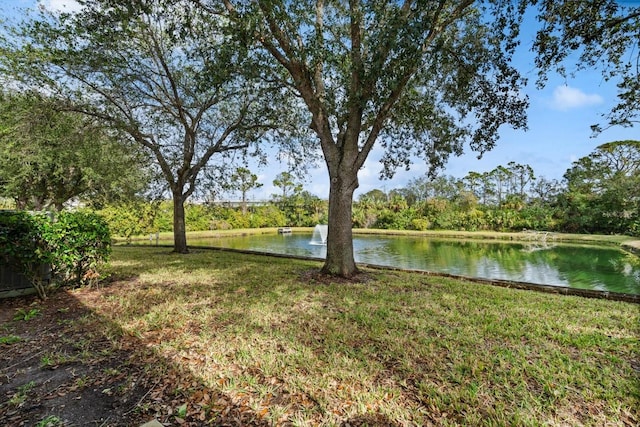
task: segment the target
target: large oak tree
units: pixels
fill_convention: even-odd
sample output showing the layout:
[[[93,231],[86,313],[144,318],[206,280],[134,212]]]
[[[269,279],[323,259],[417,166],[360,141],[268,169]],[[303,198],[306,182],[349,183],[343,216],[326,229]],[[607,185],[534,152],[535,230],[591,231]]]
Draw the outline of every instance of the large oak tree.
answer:
[[[248,44],[255,42],[255,55],[264,59],[264,67],[270,67],[282,76],[281,85],[295,90],[306,106],[310,123],[324,156],[330,180],[327,257],[323,269],[325,273],[349,277],[357,272],[353,252],[351,221],[353,193],[358,186],[358,173],[377,142],[387,149],[382,159],[384,176],[391,177],[396,167],[409,167],[413,156],[421,156],[433,169],[442,166],[450,154],[460,155],[466,146],[481,152],[491,149],[497,141],[499,127],[504,123],[520,129],[526,126],[526,101],[519,92],[524,81],[510,64],[510,57],[516,45],[520,11],[510,0],[480,1],[462,0],[418,1],[312,0],[302,1],[268,0],[249,1],[223,0],[229,20],[241,29]],[[202,9],[215,13],[220,0],[194,0]]]
[[[565,226],[573,231],[618,233],[636,235],[640,234],[640,141],[626,140],[610,142],[600,145],[590,154],[574,162],[564,175],[567,187],[559,199],[565,211]]]
[[[199,10],[186,1],[138,0],[127,2],[107,0],[85,0],[79,13],[48,14],[23,23],[4,48],[5,72],[11,73],[11,79],[66,97],[69,108],[98,118],[125,133],[154,157],[172,195],[174,207],[174,252],[187,253],[184,203],[196,190],[199,180],[215,155],[219,157],[229,153],[260,150],[256,143],[267,138],[267,132],[277,127],[282,135],[287,131],[281,125],[295,109],[287,108],[286,99],[278,99],[283,90],[271,91],[268,82],[253,79],[248,71],[255,70],[243,48],[226,35],[226,22],[222,19],[203,20]]]

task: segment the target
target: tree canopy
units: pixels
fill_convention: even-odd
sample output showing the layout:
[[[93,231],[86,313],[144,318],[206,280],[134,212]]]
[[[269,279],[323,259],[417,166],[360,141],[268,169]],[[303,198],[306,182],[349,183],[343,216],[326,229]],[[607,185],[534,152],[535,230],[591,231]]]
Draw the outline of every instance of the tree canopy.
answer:
[[[304,103],[327,165],[330,182],[328,248],[323,272],[349,277],[357,272],[353,256],[351,218],[353,192],[358,186],[357,175],[377,141],[387,149],[383,160],[383,175],[390,177],[398,166],[409,167],[413,155],[419,155],[435,168],[443,165],[450,154],[461,154],[466,145],[480,152],[493,148],[498,137],[498,128],[505,123],[519,129],[526,126],[525,110],[527,102],[517,91],[524,82],[508,61],[516,43],[520,15],[518,8],[508,1],[475,1],[402,2],[368,1],[333,2],[320,0],[293,2],[224,0],[229,19],[249,38],[256,40],[266,66],[279,71],[282,87],[293,88]],[[211,11],[215,2],[202,0],[198,4]]]
[[[640,227],[640,141],[627,140],[625,141],[616,141],[600,145],[590,154],[577,160],[564,175],[567,185],[567,189],[562,198],[563,207],[572,220],[570,225],[575,231],[590,232],[595,230],[619,233],[637,234]]]
[[[281,97],[282,90],[271,91],[267,81],[258,82],[248,71],[254,70],[244,49],[226,36],[225,21],[221,19],[206,19],[188,0],[168,2],[159,0],[128,2],[96,0],[83,2],[81,11],[71,14],[49,14],[21,24],[3,48],[4,72],[28,87],[36,86],[66,98],[69,109],[98,118],[123,132],[152,155],[170,190],[174,201],[174,251],[186,253],[184,203],[196,190],[203,171],[210,166],[214,155],[220,159],[233,152],[260,154],[258,142],[267,139],[267,132],[278,131],[286,142],[296,130],[285,126],[287,116],[294,115],[296,110],[286,106],[289,99]],[[222,165],[231,164],[228,157]]]
[[[225,185],[225,189],[240,192],[241,196],[243,214],[247,214],[247,194],[250,190],[259,188],[264,185],[258,181],[258,176],[245,167],[237,167],[230,177],[230,182]]]
[[[108,129],[99,120],[71,112],[59,111],[59,101],[36,93],[0,93],[0,195],[14,200],[18,208],[35,210],[48,209],[61,209],[65,203],[73,199],[89,200],[95,205],[132,198],[144,191],[152,176],[148,157],[132,146],[126,138]]]

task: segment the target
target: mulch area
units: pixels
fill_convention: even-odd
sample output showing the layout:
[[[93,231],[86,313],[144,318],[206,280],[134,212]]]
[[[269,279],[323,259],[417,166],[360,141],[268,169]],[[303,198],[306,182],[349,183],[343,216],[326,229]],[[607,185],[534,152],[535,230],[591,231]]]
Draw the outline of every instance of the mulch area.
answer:
[[[60,292],[43,302],[31,297],[8,299],[0,302],[0,337],[11,337],[20,341],[0,343],[0,412],[0,425],[15,426],[33,426],[45,419],[58,421],[58,425],[72,426],[93,425],[103,426],[131,425],[144,419],[137,409],[137,404],[147,391],[147,380],[144,376],[144,368],[135,362],[135,353],[125,345],[118,347],[104,334],[108,328],[74,297],[72,293]],[[36,313],[31,318],[28,313]]]

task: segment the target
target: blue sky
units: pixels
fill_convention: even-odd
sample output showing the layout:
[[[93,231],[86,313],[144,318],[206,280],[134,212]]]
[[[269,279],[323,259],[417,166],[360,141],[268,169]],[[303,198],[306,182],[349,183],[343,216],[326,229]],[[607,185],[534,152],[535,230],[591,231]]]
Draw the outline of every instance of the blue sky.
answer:
[[[616,103],[617,89],[614,82],[605,82],[598,70],[581,71],[574,78],[566,79],[556,75],[550,75],[546,87],[539,91],[535,85],[537,75],[534,65],[534,57],[530,50],[537,23],[529,19],[523,28],[522,43],[513,63],[530,82],[524,90],[530,101],[528,113],[529,131],[515,131],[504,126],[500,132],[501,137],[496,147],[479,160],[475,152],[468,152],[460,157],[451,158],[442,174],[463,178],[469,171],[486,172],[511,161],[532,166],[536,176],[559,180],[574,161],[589,154],[600,144],[617,140],[640,139],[639,128],[609,128],[593,139],[590,125],[603,122],[600,115],[608,112]],[[379,180],[381,148],[373,149],[365,166],[359,173],[360,188],[356,192],[356,196],[376,188],[388,190],[405,186],[411,179],[425,175],[426,166],[417,161],[409,171],[398,170],[393,180]],[[328,198],[329,190],[327,172],[324,163],[320,163],[319,167],[308,172],[304,188],[322,198]],[[254,200],[264,199],[277,192],[271,183],[276,175],[286,167],[276,163],[255,172],[264,186],[249,196]],[[2,5],[3,13],[10,13],[14,7],[34,7],[36,0],[3,0]],[[69,0],[43,0],[46,8],[73,8],[73,2]]]

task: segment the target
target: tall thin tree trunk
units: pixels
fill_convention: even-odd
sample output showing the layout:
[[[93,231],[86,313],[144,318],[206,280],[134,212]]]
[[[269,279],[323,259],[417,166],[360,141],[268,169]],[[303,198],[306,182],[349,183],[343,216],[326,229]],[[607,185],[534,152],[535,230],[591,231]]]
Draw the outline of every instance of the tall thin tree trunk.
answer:
[[[173,220],[174,242],[174,252],[184,254],[188,253],[186,236],[185,215],[184,203],[185,199],[181,193],[174,192],[173,197],[173,210],[174,216]]]
[[[354,258],[352,235],[352,206],[353,194],[357,186],[357,174],[348,174],[342,173],[331,179],[329,199],[329,213],[327,243],[327,253],[325,263],[321,271],[326,274],[336,275],[348,278],[358,273]]]
[[[242,212],[243,216],[246,216],[247,212],[247,206],[246,195],[246,191],[242,191]]]

